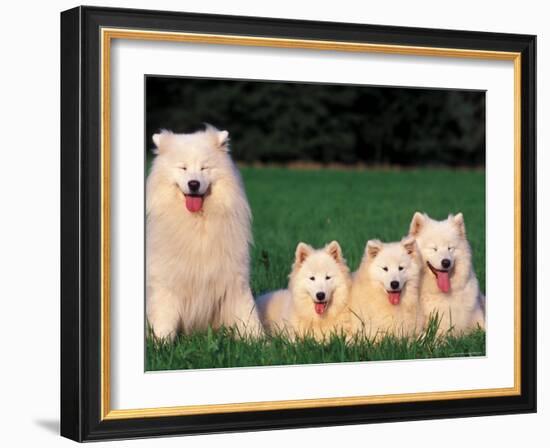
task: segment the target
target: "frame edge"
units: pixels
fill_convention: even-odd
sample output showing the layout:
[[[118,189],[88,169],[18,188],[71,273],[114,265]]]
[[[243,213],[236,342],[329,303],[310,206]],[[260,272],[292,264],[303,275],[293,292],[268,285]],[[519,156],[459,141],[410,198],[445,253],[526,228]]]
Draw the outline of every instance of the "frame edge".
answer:
[[[86,267],[95,260],[95,254],[87,253],[86,232],[94,224],[89,224],[86,208],[93,208],[92,194],[86,194],[87,169],[92,172],[96,164],[88,168],[86,152],[90,150],[87,140],[92,112],[87,109],[87,104],[94,101],[97,88],[94,83],[96,75],[87,73],[83,67],[95,70],[95,56],[89,54],[96,44],[93,31],[104,23],[110,26],[124,14],[133,15],[131,20],[141,23],[153,20],[155,14],[160,15],[159,26],[170,17],[179,16],[183,19],[233,21],[238,22],[239,16],[218,16],[206,14],[192,14],[112,8],[80,7],[62,13],[61,51],[62,61],[61,77],[62,107],[61,142],[62,191],[61,234],[66,241],[61,243],[62,293],[62,353],[61,368],[62,374],[61,435],[77,441],[151,437],[158,436],[324,426],[363,423],[536,412],[536,351],[532,346],[522,354],[523,394],[503,404],[484,402],[470,405],[468,401],[454,404],[455,408],[451,411],[445,407],[446,403],[436,403],[433,410],[417,409],[401,410],[383,417],[361,416],[329,415],[331,409],[327,407],[326,412],[313,411],[309,417],[290,412],[287,419],[269,413],[241,416],[246,422],[235,423],[230,415],[217,415],[222,419],[216,423],[193,418],[185,425],[181,419],[161,417],[149,426],[143,419],[111,421],[97,420],[98,405],[92,392],[96,391],[95,371],[97,366],[87,351],[96,349],[93,304],[84,299],[95,299],[94,294],[88,294],[85,286],[81,289],[80,285],[83,280],[94,280],[94,275],[87,274]],[[438,39],[445,40],[448,34],[459,34],[473,47],[477,38],[492,48],[500,45],[491,40],[501,36],[505,41],[502,45],[521,51],[523,58],[521,91],[527,101],[522,109],[522,201],[525,207],[522,222],[522,231],[536,230],[536,200],[534,175],[536,170],[534,133],[535,127],[535,36],[488,33],[481,36],[474,32],[445,30],[393,29],[399,37],[403,31],[423,32],[429,31],[441,33]],[[537,339],[535,329],[536,305],[525,300],[522,305],[522,345]],[[244,22],[258,24],[299,25],[302,21],[246,17]],[[529,252],[522,277],[536,281],[536,252]],[[536,238],[534,234],[522,238],[523,249],[536,250]],[[522,292],[536,293],[536,284]],[[346,25],[335,22],[321,22],[328,26]],[[206,25],[193,23],[192,28],[199,28]],[[366,27],[370,25],[354,24],[353,28]],[[107,20],[101,13],[109,15]],[[223,27],[233,27],[224,23]],[[380,408],[388,411],[392,408]],[[138,431],[137,425],[143,425]]]
[[[528,412],[537,413],[537,144],[536,140],[537,118],[537,98],[536,94],[537,86],[537,35],[532,35],[524,37],[524,46],[522,50],[521,71],[522,75],[521,90],[522,105],[521,114],[521,193],[522,208],[521,225],[522,230],[521,239],[522,253],[521,266],[522,288],[521,318],[522,322],[522,354],[521,358],[522,368],[522,392]]]
[[[60,150],[61,186],[61,250],[61,337],[60,434],[65,437],[77,441],[83,441],[82,426],[82,401],[81,352],[80,285],[80,159],[81,143],[80,139],[81,119],[81,65],[80,61],[81,23],[81,8],[77,7],[61,13],[60,48],[61,75],[60,79],[61,103],[60,124],[61,146]]]

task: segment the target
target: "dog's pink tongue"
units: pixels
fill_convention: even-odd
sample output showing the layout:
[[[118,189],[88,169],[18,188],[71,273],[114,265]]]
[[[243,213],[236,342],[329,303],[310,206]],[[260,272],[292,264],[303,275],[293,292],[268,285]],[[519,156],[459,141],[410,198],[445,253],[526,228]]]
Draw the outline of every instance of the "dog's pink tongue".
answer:
[[[193,213],[200,211],[202,209],[203,201],[203,197],[201,196],[192,196],[186,195],[185,198],[186,206],[189,211]]]
[[[449,292],[450,288],[450,284],[449,273],[444,271],[438,271],[437,274],[437,284],[440,290],[445,293]]]
[[[317,314],[322,315],[325,311],[326,307],[326,303],[315,303],[315,310]]]
[[[391,304],[394,305],[399,305],[400,301],[400,297],[401,291],[397,291],[395,292],[388,292],[388,298]]]

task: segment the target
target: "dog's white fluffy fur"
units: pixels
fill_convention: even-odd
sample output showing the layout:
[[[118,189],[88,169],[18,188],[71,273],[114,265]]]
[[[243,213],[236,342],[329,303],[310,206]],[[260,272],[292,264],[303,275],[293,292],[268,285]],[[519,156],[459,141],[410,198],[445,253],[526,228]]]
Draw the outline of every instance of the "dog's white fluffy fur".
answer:
[[[292,339],[296,337],[312,337],[319,341],[327,340],[331,334],[346,334],[349,330],[349,310],[347,306],[351,280],[350,273],[339,244],[333,241],[321,249],[316,249],[304,243],[299,243],[296,249],[295,258],[289,278],[288,289],[275,291],[260,297],[257,302],[261,319],[266,329],[273,334],[284,334]],[[318,300],[322,293],[323,301]]]
[[[405,238],[400,242],[384,243],[378,240],[371,240],[367,242],[362,261],[358,270],[354,273],[350,301],[352,331],[360,336],[375,340],[387,334],[409,337],[422,330],[423,318],[419,305],[419,290],[421,263],[416,244],[414,238]]]
[[[249,245],[251,241],[251,214],[240,176],[229,154],[227,131],[220,131],[208,125],[206,130],[188,134],[176,134],[166,131],[153,136],[157,154],[147,181],[146,194],[146,285],[147,295],[146,306],[147,320],[156,337],[171,339],[180,331],[187,333],[212,327],[229,326],[237,328],[241,335],[257,335],[263,333],[249,285]],[[190,190],[190,181],[197,181],[201,186],[195,191]]]
[[[422,259],[421,303],[426,323],[431,313],[437,313],[440,319],[439,334],[450,332],[459,334],[474,329],[478,326],[485,328],[485,297],[481,294],[476,276],[472,264],[472,257],[470,245],[467,239],[463,215],[459,213],[455,215],[450,215],[446,220],[438,221],[431,219],[428,215],[416,212],[411,222],[409,234],[416,239]],[[444,292],[438,283],[437,277],[442,272],[448,277],[447,284],[448,291]],[[447,270],[442,268],[443,260],[447,260],[450,264]]]

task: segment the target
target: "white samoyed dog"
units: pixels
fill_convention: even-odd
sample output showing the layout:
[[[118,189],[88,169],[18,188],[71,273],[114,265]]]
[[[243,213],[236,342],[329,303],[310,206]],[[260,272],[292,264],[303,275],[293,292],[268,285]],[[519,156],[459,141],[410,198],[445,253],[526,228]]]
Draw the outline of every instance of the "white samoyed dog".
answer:
[[[309,245],[301,242],[297,246],[295,253],[295,259],[289,278],[288,289],[275,291],[262,296],[257,300],[261,320],[267,330],[274,334],[282,333],[291,338],[309,336],[321,341],[329,338],[332,333],[346,334],[349,324],[349,314],[347,306],[351,280],[349,269],[343,256],[341,248],[337,241],[333,241],[321,249],[315,249]]]
[[[409,234],[416,238],[423,261],[420,300],[426,324],[430,315],[437,312],[438,316],[441,320],[439,327],[439,335],[448,332],[462,333],[480,326],[483,329],[485,325],[485,297],[481,294],[476,276],[472,264],[471,248],[467,239],[463,215],[459,213],[455,215],[450,214],[446,220],[438,221],[432,219],[426,214],[415,212],[410,227]]]
[[[350,304],[352,325],[352,331],[361,336],[374,339],[389,334],[408,337],[414,335],[422,329],[423,317],[419,305],[419,290],[421,263],[416,243],[414,238],[408,237],[399,242],[385,243],[378,240],[371,240],[367,242],[363,258],[359,268],[353,275],[353,279]]]
[[[153,163],[146,187],[146,312],[148,322],[157,338],[173,339],[178,332],[186,333],[211,327],[236,327],[241,335],[260,335],[262,330],[249,285],[249,245],[251,241],[251,213],[239,173],[229,154],[228,133],[208,125],[205,130],[187,134],[175,134],[167,130],[153,136],[157,155]]]

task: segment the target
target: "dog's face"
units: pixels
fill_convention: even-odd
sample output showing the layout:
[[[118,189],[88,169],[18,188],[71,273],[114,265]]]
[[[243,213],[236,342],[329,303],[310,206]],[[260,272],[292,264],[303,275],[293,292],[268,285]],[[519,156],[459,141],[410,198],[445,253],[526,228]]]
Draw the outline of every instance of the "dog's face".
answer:
[[[408,281],[417,276],[418,272],[418,268],[416,262],[416,258],[417,247],[414,238],[408,237],[397,243],[384,243],[378,240],[371,240],[367,242],[364,256],[368,258],[369,266],[369,277],[380,284],[383,289],[387,292],[389,302],[393,305],[399,305],[401,301],[401,293],[406,287]]]
[[[344,285],[346,281],[344,277],[345,261],[343,258],[342,251],[338,242],[333,241],[322,249],[316,250],[304,243],[299,243],[296,249],[292,276],[294,280],[293,289],[296,288],[297,296],[304,298],[309,302],[307,306],[311,306],[317,315],[322,316],[333,302],[333,297],[336,290]]]
[[[464,221],[462,213],[455,215],[450,215],[446,220],[438,221],[432,219],[427,215],[416,212],[413,217],[410,228],[410,235],[416,238],[421,254],[423,261],[434,276],[439,289],[446,293],[450,291],[452,275],[458,258],[465,255],[468,250],[465,229]]]
[[[210,126],[205,131],[201,131],[190,134],[175,134],[165,131],[152,137],[157,149],[157,157],[167,178],[176,185],[184,196],[186,209],[193,214],[201,211],[213,185],[222,174],[223,170],[227,168],[229,162],[228,149],[228,132],[218,130]]]

